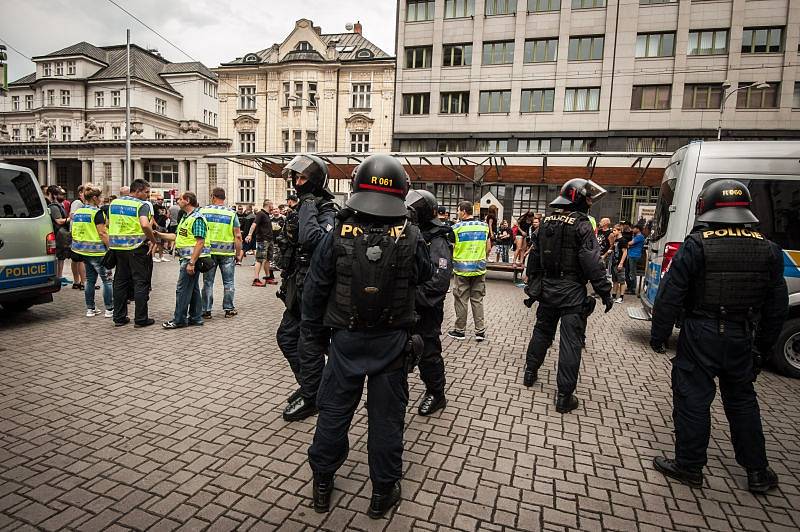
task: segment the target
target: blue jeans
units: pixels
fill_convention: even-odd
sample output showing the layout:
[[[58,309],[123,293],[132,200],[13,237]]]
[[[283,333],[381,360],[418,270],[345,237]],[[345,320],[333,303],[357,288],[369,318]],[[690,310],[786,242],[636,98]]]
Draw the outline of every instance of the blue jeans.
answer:
[[[187,325],[187,314],[189,322],[199,324],[203,323],[202,314],[202,303],[199,285],[199,272],[195,272],[194,275],[190,275],[185,271],[190,260],[186,259],[181,259],[180,264],[180,269],[176,291],[176,304],[173,321],[179,325]]]
[[[203,273],[202,304],[204,312],[211,312],[213,305],[213,289],[218,266],[222,276],[224,294],[223,299],[223,310],[230,310],[235,309],[233,304],[235,291],[234,279],[235,271],[235,262],[233,256],[211,255],[215,265],[208,271]]]
[[[638,265],[641,261],[641,257],[632,257],[628,256],[627,265],[628,269],[626,272],[626,277],[627,289],[632,292],[636,291],[638,277],[637,275],[638,269]]]
[[[95,309],[95,285],[99,277],[102,283],[103,302],[106,310],[113,310],[113,298],[112,279],[108,272],[101,264],[102,257],[98,256],[84,256],[84,262],[86,269],[86,283],[84,291],[86,308],[93,310]]]
[[[498,246],[500,253],[502,262],[507,263],[509,262],[509,255],[510,245],[504,244],[498,244]]]

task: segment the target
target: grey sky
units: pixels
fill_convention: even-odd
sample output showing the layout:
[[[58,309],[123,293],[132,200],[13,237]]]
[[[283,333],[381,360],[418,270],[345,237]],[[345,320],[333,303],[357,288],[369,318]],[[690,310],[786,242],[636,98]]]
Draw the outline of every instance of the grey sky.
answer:
[[[390,54],[394,54],[395,16],[396,2],[392,0],[364,1],[353,0],[317,1],[305,0],[114,0],[196,59],[211,67],[252,51],[258,51],[284,39],[300,18],[309,18],[326,33],[345,32],[345,23],[360,20],[365,37]],[[132,30],[132,42],[150,48],[157,48],[164,57],[171,61],[186,61],[191,60],[106,0],[0,0],[0,38],[30,57],[42,55],[81,41],[86,41],[99,46],[125,43],[125,28]],[[9,82],[34,71],[33,64],[9,47]]]

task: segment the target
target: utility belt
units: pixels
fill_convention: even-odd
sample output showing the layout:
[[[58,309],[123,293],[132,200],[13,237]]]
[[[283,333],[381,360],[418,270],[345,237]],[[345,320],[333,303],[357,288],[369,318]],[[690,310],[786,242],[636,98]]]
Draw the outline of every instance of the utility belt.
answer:
[[[562,271],[558,272],[545,272],[544,277],[548,279],[556,279],[572,281],[578,283],[582,283],[582,280],[580,276],[577,272],[569,271]]]
[[[723,307],[714,310],[699,308],[688,311],[686,315],[687,319],[716,320],[719,334],[724,334],[726,325],[731,324],[735,326],[744,326],[748,332],[752,330],[757,320],[757,315],[750,309],[739,309],[729,310]]]
[[[424,346],[424,341],[421,335],[409,332],[407,341],[403,351],[400,356],[386,368],[386,372],[396,371],[404,367],[408,374],[412,373],[422,357]]]

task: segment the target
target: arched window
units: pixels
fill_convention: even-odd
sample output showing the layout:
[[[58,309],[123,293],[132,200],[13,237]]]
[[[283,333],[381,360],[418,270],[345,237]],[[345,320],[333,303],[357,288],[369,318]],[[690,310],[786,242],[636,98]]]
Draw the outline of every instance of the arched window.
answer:
[[[247,54],[244,59],[244,62],[249,63],[257,63],[259,60],[258,55],[250,53],[252,54]]]
[[[311,51],[312,47],[309,42],[305,41],[302,41],[298,42],[295,49],[299,51]]]
[[[372,58],[373,54],[370,50],[366,49],[362,49],[357,52],[356,57],[359,58]]]

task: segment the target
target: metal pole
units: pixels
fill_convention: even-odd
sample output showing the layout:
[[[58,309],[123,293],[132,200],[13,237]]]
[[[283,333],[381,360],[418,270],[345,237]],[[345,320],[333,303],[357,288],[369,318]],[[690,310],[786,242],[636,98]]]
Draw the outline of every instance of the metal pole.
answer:
[[[130,105],[130,73],[131,69],[130,60],[130,29],[126,29],[126,84],[125,88],[126,102],[126,149],[125,172],[123,185],[129,186],[132,180],[131,177],[131,128]]]
[[[46,183],[48,186],[53,184],[51,176],[52,175],[51,168],[51,162],[50,141],[51,127],[49,124],[46,126],[47,132],[47,170]]]
[[[727,101],[727,97],[725,94],[723,97],[719,118],[717,136],[717,140],[720,141],[721,137],[722,123],[725,105],[726,99]]]

